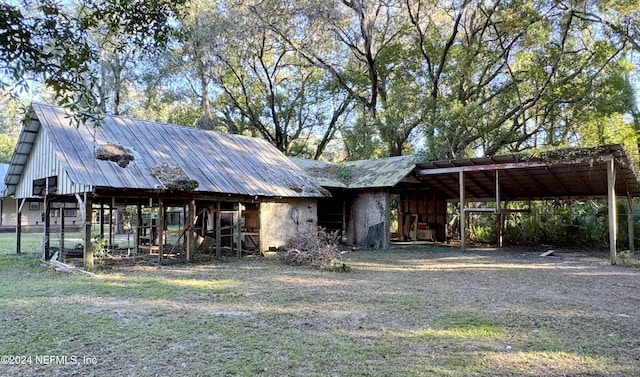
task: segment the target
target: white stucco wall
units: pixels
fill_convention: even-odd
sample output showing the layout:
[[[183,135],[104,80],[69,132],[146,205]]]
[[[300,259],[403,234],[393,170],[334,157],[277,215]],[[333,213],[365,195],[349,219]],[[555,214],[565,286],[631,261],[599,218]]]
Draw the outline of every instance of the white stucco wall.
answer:
[[[372,190],[356,192],[351,202],[349,212],[349,219],[347,219],[347,243],[354,245],[363,245],[366,239],[369,227],[377,224],[383,222],[385,223],[384,230],[381,241],[382,248],[387,248],[389,244],[389,200],[389,192],[384,188],[379,190]]]
[[[267,250],[271,247],[277,248],[283,246],[288,240],[306,232],[317,230],[317,201],[314,199],[291,199],[284,202],[275,203],[273,202],[265,202],[260,204],[260,247],[262,251]]]

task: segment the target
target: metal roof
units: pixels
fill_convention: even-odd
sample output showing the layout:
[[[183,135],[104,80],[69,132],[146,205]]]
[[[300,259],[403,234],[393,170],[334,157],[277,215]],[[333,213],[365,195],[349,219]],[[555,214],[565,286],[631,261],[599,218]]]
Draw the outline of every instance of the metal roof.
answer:
[[[422,181],[422,186],[431,189],[448,199],[459,199],[459,172],[464,172],[465,182],[465,195],[468,200],[494,198],[496,189],[495,184],[496,170],[499,177],[500,200],[520,200],[574,198],[595,198],[607,196],[607,178],[606,163],[613,158],[616,166],[616,192],[618,196],[640,197],[640,186],[631,162],[620,145],[606,145],[593,148],[575,148],[543,153],[536,156],[511,155],[428,162],[417,164],[414,174]]]
[[[248,137],[104,114],[100,127],[74,122],[73,114],[63,108],[40,104],[32,104],[32,121],[21,133],[6,179],[8,187],[17,185],[26,161],[30,158],[37,132],[45,132],[53,145],[58,159],[73,182],[77,184],[104,188],[149,190],[162,189],[162,184],[152,173],[152,168],[164,163],[181,167],[189,178],[198,182],[197,192],[201,192],[274,197],[322,197],[320,186],[266,140]],[[125,168],[114,162],[100,160],[95,157],[95,151],[105,144],[115,144],[132,152],[134,159]]]
[[[413,170],[415,166],[415,158],[412,156],[397,156],[395,157],[367,160],[349,161],[337,164],[312,160],[295,158],[290,158],[294,163],[307,172],[310,176],[314,177],[321,186],[332,188],[347,188],[352,189],[393,187],[407,177]]]

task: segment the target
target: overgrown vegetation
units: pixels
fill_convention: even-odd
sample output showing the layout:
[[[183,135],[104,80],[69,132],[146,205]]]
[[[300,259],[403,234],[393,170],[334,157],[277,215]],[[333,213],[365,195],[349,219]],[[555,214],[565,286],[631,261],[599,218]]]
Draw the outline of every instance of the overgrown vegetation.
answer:
[[[634,254],[629,250],[623,250],[625,251],[618,252],[615,257],[611,258],[611,264],[614,265],[628,267],[640,268],[640,261],[634,257]]]
[[[594,200],[578,201],[567,201],[525,202],[510,204],[512,208],[524,209],[529,211],[506,214],[504,221],[504,229],[503,233],[505,245],[551,245],[563,247],[571,247],[604,248],[608,247],[608,212],[606,200]],[[470,239],[476,242],[495,244],[497,240],[497,217],[493,214],[480,214],[476,213],[468,216],[468,231],[470,235]],[[628,247],[627,210],[627,206],[621,201],[617,207],[619,228],[618,239],[618,247]],[[455,214],[450,219],[450,228],[456,231],[457,211],[452,206],[449,210]],[[634,213],[640,213],[640,207],[635,203],[634,208]],[[640,234],[640,227],[636,223],[634,234]]]

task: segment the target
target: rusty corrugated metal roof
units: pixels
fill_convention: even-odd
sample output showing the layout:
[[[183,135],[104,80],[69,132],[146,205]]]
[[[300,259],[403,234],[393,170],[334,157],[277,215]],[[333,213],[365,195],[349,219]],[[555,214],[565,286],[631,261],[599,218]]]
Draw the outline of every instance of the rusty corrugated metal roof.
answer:
[[[266,140],[248,137],[117,116],[105,115],[102,124],[98,127],[72,123],[72,114],[63,108],[40,104],[33,104],[33,114],[49,137],[63,166],[74,183],[99,187],[148,190],[162,188],[162,184],[152,173],[152,168],[166,162],[170,165],[181,167],[189,178],[198,182],[197,192],[201,192],[274,197],[322,197],[320,186]],[[95,157],[96,150],[106,144],[116,144],[132,152],[134,158],[125,168],[113,162],[100,160]]]
[[[607,162],[614,159],[616,167],[615,189],[618,196],[640,197],[640,184],[634,170],[638,170],[620,145],[615,144],[588,148],[570,148],[550,151],[533,155],[507,155],[425,162],[417,164],[415,174],[422,181],[423,185],[438,193],[445,198],[454,200],[459,198],[459,173],[464,171],[465,181],[465,196],[469,199],[482,200],[495,197],[496,185],[496,171],[499,176],[500,196],[503,200],[522,200],[566,198],[590,198],[607,197]]]
[[[317,180],[319,184],[324,187],[357,189],[362,188],[374,188],[393,187],[411,173],[415,166],[416,160],[414,156],[399,156],[386,158],[367,160],[349,161],[337,164],[298,158],[290,158],[293,162]]]

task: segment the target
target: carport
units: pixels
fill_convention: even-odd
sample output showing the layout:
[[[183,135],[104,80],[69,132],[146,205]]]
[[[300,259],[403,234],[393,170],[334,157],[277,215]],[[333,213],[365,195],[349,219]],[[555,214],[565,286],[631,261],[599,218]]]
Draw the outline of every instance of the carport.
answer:
[[[608,211],[609,241],[611,257],[615,257],[618,226],[616,204],[617,198],[626,198],[628,209],[627,221],[630,250],[634,253],[633,214],[632,198],[640,196],[640,187],[637,177],[638,170],[619,144],[588,148],[565,149],[531,155],[510,155],[438,161],[417,164],[413,174],[422,182],[421,186],[429,188],[449,201],[458,201],[460,213],[459,219],[460,225],[461,247],[464,251],[466,247],[465,231],[466,215],[470,212],[487,212],[501,216],[511,211],[502,204],[511,201],[551,200],[574,199],[607,199]],[[495,208],[470,208],[466,205],[470,202],[496,202]],[[501,241],[501,234],[497,237]]]

